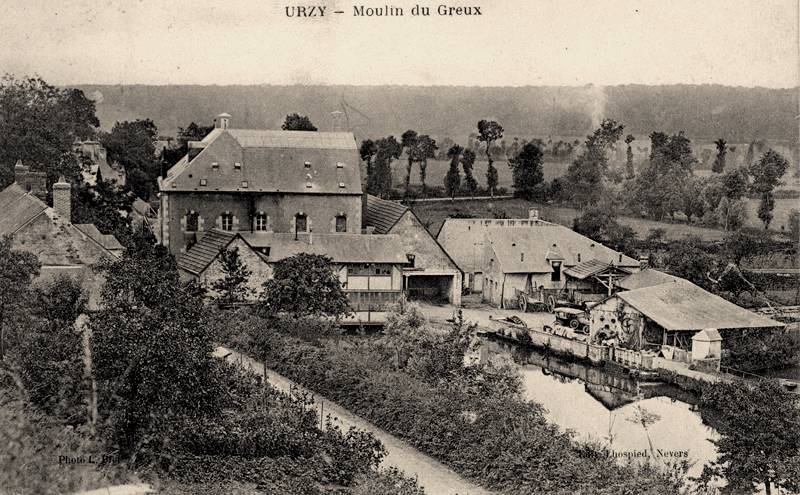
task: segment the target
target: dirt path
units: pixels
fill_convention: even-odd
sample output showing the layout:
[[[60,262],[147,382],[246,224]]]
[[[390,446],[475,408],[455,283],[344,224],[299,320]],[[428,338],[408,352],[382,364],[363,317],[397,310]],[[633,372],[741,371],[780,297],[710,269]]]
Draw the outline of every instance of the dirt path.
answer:
[[[332,421],[344,430],[353,427],[368,431],[381,441],[388,453],[380,466],[398,468],[410,476],[416,477],[420,485],[431,495],[483,495],[492,493],[465,480],[449,468],[432,458],[424,454],[405,442],[382,430],[359,416],[317,394],[308,391],[314,401],[313,406],[318,412],[322,409],[325,416],[330,415]],[[220,345],[215,351],[215,357],[223,358],[230,362],[236,363],[262,377],[264,370],[263,364],[249,357]],[[286,392],[308,389],[267,368],[267,380],[274,388]]]

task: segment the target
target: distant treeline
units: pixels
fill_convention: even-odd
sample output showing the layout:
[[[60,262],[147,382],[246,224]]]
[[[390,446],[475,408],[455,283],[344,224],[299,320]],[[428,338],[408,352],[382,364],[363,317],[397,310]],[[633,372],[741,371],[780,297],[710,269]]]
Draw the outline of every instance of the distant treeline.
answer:
[[[447,137],[465,142],[477,119],[488,118],[502,122],[509,136],[583,136],[591,131],[602,118],[612,118],[626,123],[626,132],[647,135],[655,129],[671,132],[683,131],[694,140],[724,137],[730,142],[749,142],[756,139],[796,143],[798,139],[798,95],[796,89],[745,88],[712,85],[541,87],[486,87],[338,86],[119,86],[85,85],[80,87],[91,97],[98,98],[97,113],[104,128],[109,129],[116,121],[151,118],[163,135],[173,135],[189,122],[209,123],[217,113],[232,113],[234,127],[253,128],[279,128],[286,115],[295,112],[308,116],[322,130],[332,130],[333,124],[332,111],[342,111],[342,128],[349,127],[359,139],[399,134],[411,127],[440,139]]]

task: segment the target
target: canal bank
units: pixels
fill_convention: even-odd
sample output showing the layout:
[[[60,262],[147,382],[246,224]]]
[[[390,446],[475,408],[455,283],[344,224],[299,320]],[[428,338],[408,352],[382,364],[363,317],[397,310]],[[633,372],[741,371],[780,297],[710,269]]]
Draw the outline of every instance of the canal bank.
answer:
[[[483,338],[478,351],[481,361],[513,366],[520,375],[525,398],[545,407],[547,418],[565,431],[572,431],[579,440],[597,442],[608,448],[611,455],[623,462],[628,460],[653,462],[666,468],[675,463],[685,461],[689,464],[687,476],[698,476],[704,465],[716,458],[716,449],[712,442],[719,438],[714,429],[704,423],[697,408],[697,396],[677,386],[666,383],[640,381],[611,367],[593,366],[587,362],[561,357],[501,340]]]

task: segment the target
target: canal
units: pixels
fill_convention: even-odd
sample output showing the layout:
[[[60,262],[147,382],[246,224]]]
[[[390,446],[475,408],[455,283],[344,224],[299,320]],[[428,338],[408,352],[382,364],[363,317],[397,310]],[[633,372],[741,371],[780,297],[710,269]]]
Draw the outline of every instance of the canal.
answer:
[[[677,460],[688,460],[691,465],[687,476],[698,476],[702,471],[704,464],[716,458],[716,449],[711,440],[718,438],[715,431],[704,423],[696,406],[696,396],[668,384],[638,382],[620,373],[578,362],[572,362],[491,338],[484,338],[479,349],[480,360],[513,365],[518,370],[526,398],[545,406],[547,418],[565,430],[573,430],[577,439],[600,442],[622,461],[631,457],[639,460],[648,458],[657,464],[666,465]]]

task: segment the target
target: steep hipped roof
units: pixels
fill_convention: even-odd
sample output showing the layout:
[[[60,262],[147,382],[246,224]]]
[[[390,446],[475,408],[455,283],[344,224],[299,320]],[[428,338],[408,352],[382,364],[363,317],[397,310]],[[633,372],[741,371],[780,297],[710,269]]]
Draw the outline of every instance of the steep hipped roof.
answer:
[[[265,258],[269,261],[277,261],[299,253],[318,254],[327,256],[337,263],[379,263],[402,264],[409,263],[406,254],[402,248],[399,236],[391,234],[377,235],[355,234],[314,234],[310,236],[306,234],[299,234],[296,241],[294,233],[279,233],[243,232],[239,235],[253,248],[270,248],[270,255]]]
[[[372,195],[368,195],[365,215],[363,221],[364,226],[371,226],[375,227],[375,233],[380,234],[387,234],[409,209],[408,207],[403,205],[398,202],[385,200]]]
[[[182,256],[178,260],[177,264],[179,268],[194,274],[200,274],[211,264],[218,255],[221,249],[226,248],[238,235],[234,232],[213,229],[204,234],[201,239]]]
[[[0,192],[0,236],[5,235],[11,235],[47,210],[47,205],[39,199],[26,191],[16,183],[12,184]]]
[[[592,259],[578,264],[564,271],[565,275],[581,280],[583,280],[587,278],[601,273],[612,268],[616,271],[622,270],[623,275],[626,271],[625,270],[600,260],[596,259]]]
[[[578,265],[578,254],[583,261],[594,260],[623,267],[638,267],[640,262],[613,250],[591,239],[560,225],[552,224],[540,224],[526,228],[489,227],[486,231],[487,237],[498,262],[505,273],[550,273],[552,269],[549,259],[562,259],[565,267]]]
[[[627,290],[631,290],[658,285],[669,282],[680,281],[689,282],[677,277],[661,272],[657,270],[648,268],[631,274],[617,282],[618,287]]]
[[[190,162],[186,156],[170,169],[166,179],[160,180],[161,191],[234,192],[275,192],[290,193],[361,194],[360,159],[353,133],[232,129],[215,129],[196,146],[202,149]]]
[[[693,331],[707,328],[724,329],[783,327],[783,324],[744,309],[689,282],[680,280],[618,293],[613,297],[618,297],[665,329],[670,330]]]

